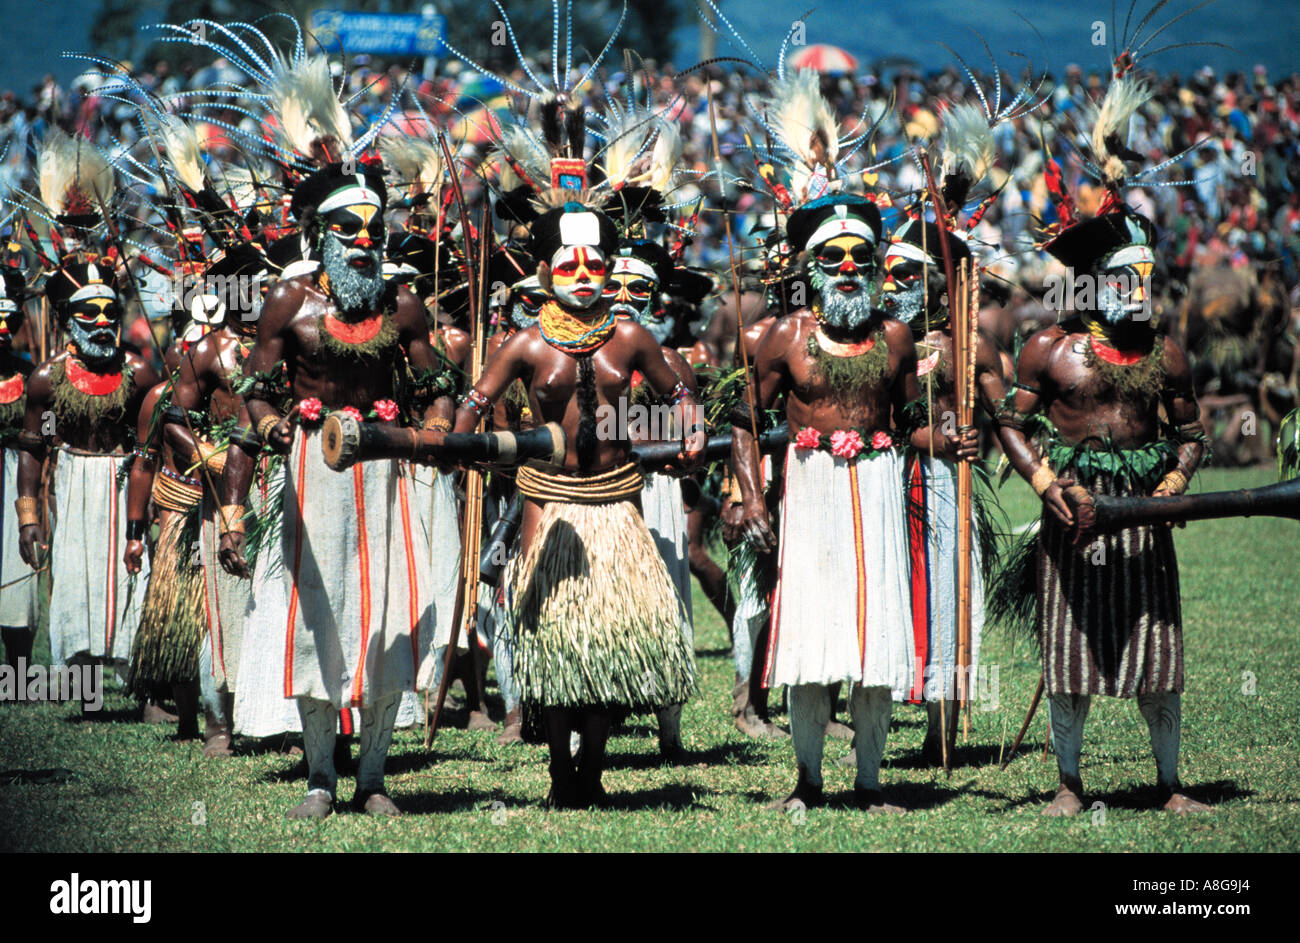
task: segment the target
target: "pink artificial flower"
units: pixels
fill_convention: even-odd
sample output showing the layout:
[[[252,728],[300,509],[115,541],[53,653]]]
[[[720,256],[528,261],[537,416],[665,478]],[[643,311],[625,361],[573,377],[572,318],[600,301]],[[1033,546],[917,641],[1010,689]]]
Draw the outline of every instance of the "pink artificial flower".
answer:
[[[394,421],[398,416],[399,411],[398,406],[393,400],[387,399],[376,400],[373,405],[378,418],[385,421]]]
[[[856,457],[864,448],[864,444],[858,433],[853,430],[838,430],[831,434],[831,451],[833,456],[849,459]]]
[[[302,418],[307,421],[312,422],[319,420],[323,406],[321,400],[311,396],[300,401],[299,406],[299,413]]]
[[[364,417],[356,407],[346,406],[338,411],[341,415],[347,416],[359,422],[363,421]]]
[[[797,434],[794,441],[795,447],[799,449],[816,449],[820,444],[820,434],[815,428],[809,427],[803,427]]]
[[[892,438],[886,433],[878,430],[872,435],[871,446],[874,450],[885,450],[893,446]]]

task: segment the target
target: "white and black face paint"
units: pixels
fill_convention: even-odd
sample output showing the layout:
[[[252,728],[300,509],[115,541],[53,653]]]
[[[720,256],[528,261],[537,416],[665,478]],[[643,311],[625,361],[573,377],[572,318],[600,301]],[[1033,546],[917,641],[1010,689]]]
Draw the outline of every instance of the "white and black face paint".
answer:
[[[887,245],[881,291],[882,307],[887,315],[919,329],[923,329],[926,306],[927,261],[920,249],[908,243],[900,242]],[[930,315],[934,315],[937,311],[942,279],[933,265],[929,264]]]
[[[821,302],[821,317],[824,324],[843,331],[852,331],[864,325],[871,317],[870,284],[875,268],[874,246],[859,235],[845,234],[831,239],[815,247],[810,264],[810,279],[813,289],[818,292]]]
[[[358,316],[367,316],[373,313],[384,289],[384,283],[378,250],[373,247],[347,247],[337,239],[325,238],[323,249],[322,267],[329,279],[330,291],[342,313]]]
[[[87,361],[108,361],[118,354],[118,333],[120,325],[120,312],[115,297],[96,297],[73,303],[68,324],[69,335],[80,356]]]
[[[567,307],[579,309],[590,308],[601,299],[607,276],[607,267],[603,254],[593,246],[585,245],[563,246],[554,254],[550,264],[550,273],[553,294],[558,301]]]
[[[1121,248],[1108,256],[1102,263],[1097,292],[1097,312],[1103,321],[1111,325],[1118,325],[1126,321],[1149,322],[1151,318],[1150,302],[1151,290],[1151,276],[1154,269],[1154,255],[1148,245],[1135,245]]]
[[[655,310],[658,300],[657,292],[658,278],[653,266],[636,257],[618,256],[613,259],[613,269],[605,284],[603,292],[606,301],[617,317],[631,318],[646,327],[662,343],[668,333],[668,326],[663,323],[663,312]]]
[[[537,276],[529,276],[516,284],[511,290],[510,322],[513,327],[519,330],[525,330],[536,324],[539,316],[540,309],[549,296],[541,287]]]

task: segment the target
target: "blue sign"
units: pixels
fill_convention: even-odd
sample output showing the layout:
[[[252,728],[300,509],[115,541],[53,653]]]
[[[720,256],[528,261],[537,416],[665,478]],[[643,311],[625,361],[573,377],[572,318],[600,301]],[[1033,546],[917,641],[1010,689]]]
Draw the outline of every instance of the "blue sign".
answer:
[[[345,12],[340,10],[317,10],[311,16],[311,29],[322,48],[328,52],[341,52],[351,55],[365,53],[391,56],[431,56],[439,53],[446,20],[442,15]]]

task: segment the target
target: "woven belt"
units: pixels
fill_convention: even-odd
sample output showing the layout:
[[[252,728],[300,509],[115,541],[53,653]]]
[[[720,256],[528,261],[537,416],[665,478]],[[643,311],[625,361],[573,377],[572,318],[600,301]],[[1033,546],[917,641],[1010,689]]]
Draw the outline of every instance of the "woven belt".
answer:
[[[551,474],[531,466],[520,466],[517,471],[516,482],[520,493],[533,500],[541,502],[552,501],[586,504],[605,504],[630,499],[641,492],[644,477],[635,463],[630,462],[610,470],[592,475]]]
[[[163,466],[155,478],[153,486],[153,497],[155,505],[161,510],[185,512],[197,506],[202,498],[202,487],[200,481],[178,474]]]

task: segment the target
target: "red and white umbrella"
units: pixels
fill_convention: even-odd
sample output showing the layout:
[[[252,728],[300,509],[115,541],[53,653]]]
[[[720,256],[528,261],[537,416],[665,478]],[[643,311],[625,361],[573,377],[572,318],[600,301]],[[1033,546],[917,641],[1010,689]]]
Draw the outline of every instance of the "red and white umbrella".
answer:
[[[787,68],[798,69],[810,68],[822,74],[838,75],[857,71],[858,60],[842,48],[827,44],[814,44],[800,49],[787,59]]]

